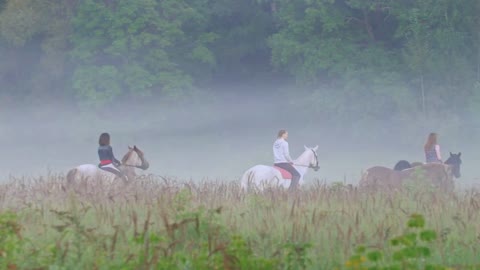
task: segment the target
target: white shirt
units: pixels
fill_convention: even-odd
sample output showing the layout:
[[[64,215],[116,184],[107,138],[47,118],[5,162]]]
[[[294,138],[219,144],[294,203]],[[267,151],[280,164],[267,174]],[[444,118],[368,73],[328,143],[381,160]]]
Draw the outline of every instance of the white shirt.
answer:
[[[293,162],[292,158],[290,156],[289,151],[289,147],[288,142],[283,139],[284,138],[279,138],[274,142],[273,147],[274,159],[274,163],[284,163]]]

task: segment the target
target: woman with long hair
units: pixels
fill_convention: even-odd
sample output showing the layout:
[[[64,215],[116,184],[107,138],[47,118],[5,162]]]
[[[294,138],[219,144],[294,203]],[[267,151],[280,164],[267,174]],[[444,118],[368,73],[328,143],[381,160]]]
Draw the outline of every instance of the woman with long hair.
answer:
[[[440,147],[437,141],[437,134],[435,133],[430,133],[428,137],[427,141],[424,146],[425,157],[426,159],[426,163],[442,163],[442,160],[440,151]]]

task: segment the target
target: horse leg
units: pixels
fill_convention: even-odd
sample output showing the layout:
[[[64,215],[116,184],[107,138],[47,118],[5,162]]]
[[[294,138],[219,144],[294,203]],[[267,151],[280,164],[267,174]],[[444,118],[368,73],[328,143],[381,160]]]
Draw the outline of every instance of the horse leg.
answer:
[[[288,190],[290,191],[288,192],[293,192],[297,190],[297,187],[299,183],[300,178],[300,174],[298,172],[294,173],[296,174],[292,173],[292,177],[290,185]]]

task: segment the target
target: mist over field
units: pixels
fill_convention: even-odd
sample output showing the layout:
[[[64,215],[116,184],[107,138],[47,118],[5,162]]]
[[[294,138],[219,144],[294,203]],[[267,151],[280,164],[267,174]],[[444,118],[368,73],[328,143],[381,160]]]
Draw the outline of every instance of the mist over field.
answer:
[[[423,145],[429,132],[438,132],[444,161],[450,152],[463,152],[462,178],[457,182],[474,184],[480,175],[476,170],[480,124],[477,116],[480,111],[480,68],[478,23],[479,5],[474,1],[445,1],[438,3],[419,1],[338,1],[334,3],[318,1],[180,1],[176,0],[154,1],[35,1],[0,1],[0,138],[3,148],[0,175],[6,181],[9,176],[44,175],[48,172],[62,173],[79,164],[99,162],[96,150],[99,133],[110,132],[116,157],[120,159],[129,145],[137,144],[151,162],[149,173],[199,181],[205,179],[238,180],[244,171],[254,164],[272,164],[272,144],[279,129],[289,130],[291,157],[297,157],[305,146],[319,146],[320,172],[308,172],[307,179],[357,183],[362,170],[375,165],[393,166],[398,160],[423,161]]]
[[[279,129],[286,128],[290,134],[289,140],[291,155],[294,159],[302,153],[304,145],[311,147],[319,145],[318,155],[321,169],[317,172],[309,171],[306,177],[307,182],[319,180],[328,182],[341,181],[357,185],[362,170],[375,165],[393,167],[398,160],[423,161],[423,145],[427,130],[418,131],[415,138],[409,133],[397,134],[395,129],[385,131],[382,127],[392,125],[388,121],[359,127],[353,122],[345,122],[335,125],[322,119],[316,114],[303,111],[288,101],[288,93],[280,92],[276,94],[218,94],[211,98],[199,97],[193,102],[184,102],[179,105],[156,101],[137,103],[121,102],[102,112],[92,113],[83,111],[75,106],[58,104],[23,107],[10,106],[2,108],[1,133],[4,154],[0,166],[0,174],[4,182],[10,176],[45,176],[48,172],[65,174],[71,168],[84,163],[98,164],[97,141],[100,133],[107,132],[111,133],[114,153],[119,160],[125,154],[128,146],[136,145],[144,152],[151,165],[147,173],[176,178],[180,180],[213,180],[238,181],[245,170],[256,164],[272,165],[272,144]],[[452,136],[439,136],[445,160],[449,151],[463,153],[464,163],[462,168],[463,176],[457,183],[461,186],[475,184],[479,175],[475,165],[478,160],[473,153],[474,139],[462,141]],[[433,124],[430,129],[436,130]]]

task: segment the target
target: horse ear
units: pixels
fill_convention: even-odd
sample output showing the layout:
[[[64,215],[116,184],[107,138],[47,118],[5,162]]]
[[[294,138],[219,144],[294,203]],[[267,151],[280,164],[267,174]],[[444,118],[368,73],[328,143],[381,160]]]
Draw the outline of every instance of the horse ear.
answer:
[[[132,147],[130,146],[127,147],[129,148],[127,149],[132,150]]]
[[[312,149],[315,151],[319,150],[318,149],[318,145],[317,145]]]
[[[135,144],[133,148],[135,150],[137,150],[137,148]]]
[[[458,154],[458,157],[460,157],[462,153],[460,151]]]

